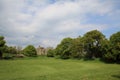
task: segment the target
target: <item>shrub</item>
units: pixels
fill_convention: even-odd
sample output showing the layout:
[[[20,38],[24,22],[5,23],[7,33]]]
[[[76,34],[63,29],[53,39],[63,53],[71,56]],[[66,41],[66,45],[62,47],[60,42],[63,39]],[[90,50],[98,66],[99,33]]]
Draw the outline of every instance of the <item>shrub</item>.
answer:
[[[49,49],[47,53],[47,57],[54,57],[54,51],[55,50]]]
[[[29,45],[21,52],[25,55],[31,57],[37,56],[37,53],[35,47],[33,45]]]

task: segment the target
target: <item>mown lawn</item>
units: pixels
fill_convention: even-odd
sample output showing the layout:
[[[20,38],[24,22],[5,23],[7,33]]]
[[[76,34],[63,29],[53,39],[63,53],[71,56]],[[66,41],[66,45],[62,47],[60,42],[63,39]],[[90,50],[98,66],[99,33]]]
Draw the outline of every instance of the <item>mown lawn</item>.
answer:
[[[120,80],[120,65],[118,64],[108,64],[101,62],[97,60],[96,61],[92,61],[74,60],[70,59],[68,60],[64,60],[52,58],[42,57],[38,57],[36,58],[28,58],[13,60],[0,60],[0,80]]]

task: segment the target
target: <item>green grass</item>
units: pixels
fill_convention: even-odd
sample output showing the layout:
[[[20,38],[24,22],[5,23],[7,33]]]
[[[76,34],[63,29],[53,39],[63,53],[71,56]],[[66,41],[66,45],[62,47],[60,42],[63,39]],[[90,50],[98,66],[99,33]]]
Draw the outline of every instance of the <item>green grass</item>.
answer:
[[[96,61],[92,61],[74,60],[70,59],[68,60],[64,60],[51,58],[43,57],[38,57],[36,58],[28,58],[12,60],[0,60],[0,80],[120,80],[120,65],[118,64],[108,64],[101,62],[97,60]]]

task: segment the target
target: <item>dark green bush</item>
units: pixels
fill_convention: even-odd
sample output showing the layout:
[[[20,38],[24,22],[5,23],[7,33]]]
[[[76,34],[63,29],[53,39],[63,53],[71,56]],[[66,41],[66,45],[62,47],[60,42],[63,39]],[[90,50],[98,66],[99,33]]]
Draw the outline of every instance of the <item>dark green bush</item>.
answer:
[[[55,53],[53,49],[49,49],[47,53],[47,57],[54,57],[54,53]]]

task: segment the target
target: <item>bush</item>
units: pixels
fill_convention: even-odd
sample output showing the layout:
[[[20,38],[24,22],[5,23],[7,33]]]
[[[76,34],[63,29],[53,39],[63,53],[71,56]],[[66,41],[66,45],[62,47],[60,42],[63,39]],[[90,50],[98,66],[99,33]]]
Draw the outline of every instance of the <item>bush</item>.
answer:
[[[3,59],[10,60],[8,59],[13,59],[13,54],[8,53],[4,53],[3,58]]]
[[[106,62],[110,62],[108,63],[113,62],[115,61],[114,58],[114,57],[109,51],[108,53],[104,55],[104,61]]]
[[[54,57],[54,51],[55,50],[49,49],[47,53],[47,57]]]
[[[65,49],[61,56],[62,59],[69,59],[70,58],[70,54],[71,54],[69,49],[66,50]]]
[[[32,45],[28,45],[22,52],[23,54],[29,57],[33,57],[37,56],[37,53],[35,47]]]

